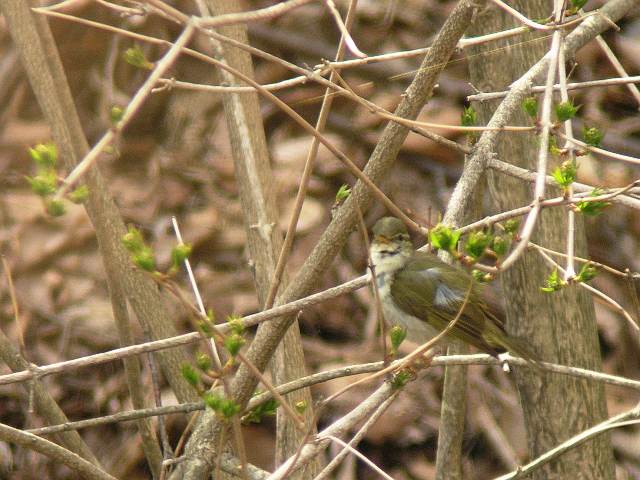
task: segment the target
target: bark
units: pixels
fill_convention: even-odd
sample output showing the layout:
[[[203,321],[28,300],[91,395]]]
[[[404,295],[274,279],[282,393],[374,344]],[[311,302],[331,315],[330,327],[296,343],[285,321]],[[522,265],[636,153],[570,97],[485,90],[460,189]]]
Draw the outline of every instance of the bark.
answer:
[[[507,330],[511,335],[524,339],[544,361],[599,370],[601,363],[593,302],[586,292],[574,285],[552,294],[541,292],[540,287],[550,270],[534,252],[525,252],[513,267],[500,275],[506,300]],[[516,370],[516,380],[522,401],[531,457],[536,457],[566,439],[605,419],[607,412],[602,384],[547,373],[543,375],[533,374],[526,370]],[[503,90],[522,75],[547,52],[550,41],[544,34],[530,34],[510,40],[492,43],[469,52],[470,75],[473,85],[481,91]],[[541,468],[531,478],[546,479],[563,478],[614,478],[615,472],[612,452],[608,435],[602,435]],[[496,208],[501,211],[528,204],[532,200],[530,183],[491,171],[488,176],[490,194]],[[535,170],[538,144],[534,135],[526,134],[502,133],[499,137],[497,152],[499,158],[529,170]],[[566,211],[562,209],[544,209],[532,241],[554,250],[565,251],[567,225]],[[478,16],[472,28],[475,35],[503,30],[517,25],[511,17],[492,4]],[[543,18],[550,14],[550,1],[527,0],[510,3],[530,18]],[[576,255],[586,256],[586,241],[581,217],[577,217],[576,232]],[[486,124],[497,107],[497,101],[475,105],[479,113],[480,124]],[[521,111],[511,117],[510,124],[526,125],[529,121]],[[550,189],[549,196],[560,195],[557,190]],[[552,160],[549,169],[557,166]]]
[[[230,138],[237,181],[238,181],[249,255],[249,265],[253,271],[260,305],[264,306],[283,241],[281,232],[276,226],[279,218],[273,186],[269,155],[257,94],[251,93],[222,95]],[[274,355],[271,367],[274,384],[279,385],[307,375],[298,324],[295,320],[287,330]],[[294,454],[304,439],[305,434],[297,429],[293,421],[278,408],[277,419],[276,452],[276,464]],[[214,42],[215,56],[249,77],[254,78],[251,56],[245,51],[229,45],[221,45]],[[313,428],[313,411],[310,392],[308,387],[285,396],[291,405],[303,400],[309,407],[304,414],[306,427]],[[219,0],[207,0],[206,4],[211,15],[217,15],[242,11],[238,3]],[[248,45],[246,25],[240,24],[218,28],[220,33]],[[229,85],[245,85],[228,72],[220,71],[219,77]],[[316,464],[311,464],[308,468],[298,474],[299,479],[314,475]],[[281,289],[287,288],[286,274],[281,283]],[[266,325],[259,328],[270,328]]]

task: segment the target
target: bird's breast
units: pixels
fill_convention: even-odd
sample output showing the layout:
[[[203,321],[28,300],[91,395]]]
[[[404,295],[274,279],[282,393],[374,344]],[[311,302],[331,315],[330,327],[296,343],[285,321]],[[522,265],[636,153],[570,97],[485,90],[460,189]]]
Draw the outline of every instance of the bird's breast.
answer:
[[[421,344],[430,340],[437,332],[426,322],[402,310],[395,302],[391,293],[391,288],[394,278],[394,274],[386,272],[380,273],[376,273],[376,281],[385,320],[390,325],[398,325],[407,330],[407,339],[414,343]]]

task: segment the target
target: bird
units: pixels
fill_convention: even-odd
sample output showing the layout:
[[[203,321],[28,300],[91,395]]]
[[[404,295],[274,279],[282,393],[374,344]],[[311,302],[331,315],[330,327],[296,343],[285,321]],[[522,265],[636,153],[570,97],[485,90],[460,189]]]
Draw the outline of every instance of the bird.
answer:
[[[406,330],[406,338],[422,345],[446,328],[465,305],[460,317],[447,336],[461,340],[492,356],[499,358],[499,354],[507,351],[532,363],[537,363],[537,357],[523,341],[508,335],[501,320],[494,315],[482,298],[481,285],[466,271],[461,268],[447,264],[431,253],[415,251],[404,222],[394,217],[383,217],[374,224],[370,253],[379,297],[386,323],[397,325]]]

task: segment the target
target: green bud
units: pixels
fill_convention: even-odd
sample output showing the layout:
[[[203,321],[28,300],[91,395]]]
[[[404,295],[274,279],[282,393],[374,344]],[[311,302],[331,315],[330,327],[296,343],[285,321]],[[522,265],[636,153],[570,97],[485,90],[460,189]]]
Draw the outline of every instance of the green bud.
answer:
[[[220,396],[214,393],[208,391],[203,394],[202,398],[206,406],[216,412],[220,410],[223,400]]]
[[[574,160],[568,160],[564,162],[551,173],[557,184],[564,189],[570,186],[576,179],[577,169],[578,167]]]
[[[51,195],[56,192],[57,184],[57,175],[55,170],[50,170],[46,171],[43,171],[34,177],[25,177],[30,184],[32,191],[39,196],[44,197]]]
[[[555,136],[549,136],[548,149],[548,150],[551,154],[555,156],[559,156],[562,154],[562,150],[558,147],[557,142],[557,140]]]
[[[489,282],[493,280],[493,276],[491,273],[480,271],[482,270],[477,269],[473,269],[471,272],[472,276],[477,282],[481,283],[485,283]]]
[[[559,274],[556,268],[547,278],[545,281],[545,286],[540,288],[543,292],[554,292],[559,290],[568,283],[562,279]]]
[[[227,321],[229,325],[230,331],[238,335],[242,335],[244,333],[245,329],[244,321],[242,317],[237,315],[231,315],[227,316]]]
[[[475,126],[477,125],[477,113],[473,107],[469,106],[470,107],[465,107],[461,116],[461,125],[466,127]]]
[[[198,326],[199,328],[203,333],[203,334],[209,338],[213,337],[215,333],[215,331],[213,327],[213,322],[203,319],[205,318],[200,318],[198,322]]]
[[[570,0],[571,6],[572,6],[572,10],[577,11],[584,7],[584,6],[587,2],[587,0]]]
[[[400,346],[406,338],[407,334],[406,329],[398,325],[394,325],[390,330],[389,334],[391,342],[392,350],[393,352],[397,352]]]
[[[109,114],[111,123],[114,125],[118,124],[122,119],[124,115],[125,109],[122,107],[117,105],[113,105],[110,110]]]
[[[600,147],[604,134],[600,130],[595,127],[590,127],[584,126],[582,131],[582,135],[585,143],[591,146],[596,147]]]
[[[144,271],[153,272],[156,268],[155,257],[153,251],[150,247],[142,247],[142,249],[132,255],[134,264]]]
[[[88,186],[84,185],[81,185],[69,193],[68,197],[73,203],[78,204],[84,203],[88,199],[89,191]]]
[[[598,273],[597,269],[594,265],[590,263],[585,263],[582,267],[579,273],[576,275],[575,280],[578,282],[587,282],[593,279]]]
[[[66,208],[62,200],[53,199],[46,202],[46,207],[48,214],[54,217],[63,216],[66,212]]]
[[[145,246],[144,240],[142,235],[140,231],[136,228],[132,226],[129,226],[128,231],[122,238],[122,242],[126,250],[131,253],[135,253],[141,251]]]
[[[439,224],[429,231],[429,238],[433,247],[453,253],[455,252],[457,244],[461,234],[459,231],[455,231],[443,224]]]
[[[517,233],[520,225],[520,220],[513,218],[515,219],[508,219],[504,224],[504,229],[506,233],[513,236]]]
[[[196,355],[196,363],[198,368],[202,371],[206,372],[210,370],[212,366],[212,361],[211,359],[206,353],[202,352],[198,352]]]
[[[154,64],[146,59],[145,55],[140,46],[136,45],[133,47],[129,48],[125,51],[123,56],[125,61],[129,64],[137,68],[147,69],[150,70],[154,68]]]
[[[219,411],[225,419],[230,419],[240,411],[240,407],[237,403],[230,399],[225,398],[221,402]]]
[[[552,16],[548,17],[545,17],[535,18],[532,20],[536,23],[543,25],[549,24],[550,22],[554,20],[554,17]]]
[[[490,244],[492,240],[492,236],[482,231],[472,232],[469,236],[467,241],[465,245],[465,250],[474,260],[478,260],[484,253],[486,249]]]
[[[580,201],[576,203],[576,210],[581,213],[588,216],[596,216],[602,213],[603,210],[611,204],[605,201]],[[602,190],[596,187],[590,194],[589,196],[594,197],[602,195]]]
[[[303,400],[296,402],[294,406],[295,410],[300,414],[302,414],[307,410],[308,406],[308,405],[307,401]]]
[[[46,169],[52,169],[56,166],[58,155],[56,145],[50,142],[45,144],[39,144],[28,150],[29,154],[39,168]]]
[[[495,236],[493,239],[491,248],[495,252],[498,257],[504,256],[508,250],[509,242],[502,236]]]
[[[245,339],[240,335],[236,333],[232,333],[226,337],[224,341],[225,348],[227,349],[232,357],[234,357],[237,355],[241,348],[245,343]]]
[[[407,384],[411,379],[413,377],[412,373],[406,370],[400,370],[394,374],[391,381],[393,388],[397,389],[401,388]]]
[[[200,378],[198,373],[194,367],[190,364],[183,364],[181,367],[181,372],[183,377],[192,387],[198,387]]]
[[[173,267],[179,268],[182,263],[190,256],[192,252],[192,248],[191,244],[182,243],[177,245],[172,249],[171,254],[171,259]]]
[[[275,416],[278,405],[278,403],[275,399],[271,399],[266,402],[249,411],[242,419],[244,423],[260,423],[264,417],[269,416]]]
[[[461,116],[461,125],[467,127],[477,126],[477,113],[473,107],[469,106],[470,107],[465,107],[463,112]],[[478,132],[472,131],[466,133],[469,142],[473,143],[477,140],[478,136]]]
[[[563,122],[567,121],[574,118],[579,108],[573,105],[573,100],[569,101],[563,102],[555,106],[555,111],[558,121]]]
[[[538,110],[538,102],[536,96],[525,98],[522,104],[523,109],[527,115],[533,118],[537,118]]]
[[[341,186],[336,194],[335,199],[336,204],[340,204],[341,203],[347,199],[351,193],[351,188],[347,185],[345,184],[341,185]]]

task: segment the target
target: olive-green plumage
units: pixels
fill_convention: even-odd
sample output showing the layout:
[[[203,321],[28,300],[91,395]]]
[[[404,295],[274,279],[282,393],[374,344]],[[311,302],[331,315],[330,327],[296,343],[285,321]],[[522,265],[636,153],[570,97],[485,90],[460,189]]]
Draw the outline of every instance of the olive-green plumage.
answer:
[[[390,324],[399,324],[408,329],[407,338],[421,344],[444,329],[455,317],[469,295],[464,310],[449,334],[483,351],[496,357],[500,351],[505,350],[535,363],[535,355],[520,341],[508,336],[501,321],[491,313],[482,298],[481,287],[469,273],[442,261],[432,254],[414,251],[406,228],[400,220],[392,217],[385,217],[377,222],[373,230],[374,238],[370,248],[385,318]]]

